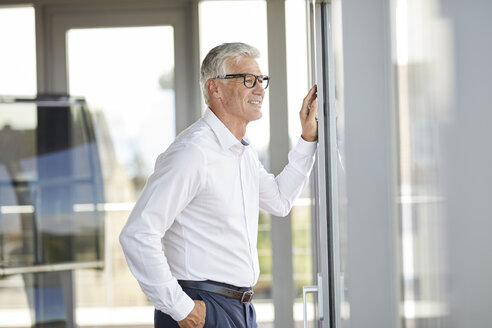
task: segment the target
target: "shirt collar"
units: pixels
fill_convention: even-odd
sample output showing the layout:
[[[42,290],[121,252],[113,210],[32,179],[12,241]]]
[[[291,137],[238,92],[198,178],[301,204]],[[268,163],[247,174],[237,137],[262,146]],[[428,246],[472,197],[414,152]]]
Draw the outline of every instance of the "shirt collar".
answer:
[[[249,145],[249,141],[246,137],[240,142],[213,112],[209,107],[204,114],[204,120],[211,128],[213,130],[223,149],[229,149],[233,147],[237,147],[240,146],[241,148]]]

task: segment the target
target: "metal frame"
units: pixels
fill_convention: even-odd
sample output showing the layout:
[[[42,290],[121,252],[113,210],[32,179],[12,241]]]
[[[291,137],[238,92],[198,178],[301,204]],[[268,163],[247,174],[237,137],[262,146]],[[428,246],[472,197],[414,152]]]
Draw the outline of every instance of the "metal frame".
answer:
[[[332,33],[332,11],[331,2],[320,4],[320,12],[323,29],[323,57],[325,93],[326,115],[325,121],[327,133],[325,140],[325,144],[327,149],[326,158],[326,181],[328,190],[328,194],[326,200],[329,211],[329,215],[327,225],[327,249],[329,262],[326,266],[325,270],[329,270],[325,283],[328,284],[326,290],[330,294],[325,296],[325,302],[329,301],[324,311],[329,312],[330,327],[341,327],[341,303],[343,299],[341,294],[342,284],[340,274],[340,260],[339,215],[338,207],[339,203],[338,182],[338,172],[337,119],[335,105],[335,80],[334,47]]]
[[[334,146],[335,121],[334,116],[330,114],[334,107],[334,101],[332,97],[334,84],[332,64],[333,56],[331,42],[330,19],[330,5],[324,2],[310,1],[308,8],[309,35],[311,63],[311,83],[316,83],[318,87],[318,101],[319,105],[318,118],[318,151],[315,169],[315,177],[316,229],[313,237],[316,241],[316,251],[317,255],[316,264],[318,274],[317,285],[304,287],[304,304],[306,293],[317,292],[317,326],[325,328],[335,326],[333,322],[337,312],[333,309],[336,303],[333,289],[335,280],[333,276],[334,271],[334,251],[338,245],[337,230],[333,230],[333,222],[336,222],[337,212],[336,203],[332,202],[336,199],[336,175],[332,166]],[[307,326],[306,317],[303,324]]]
[[[71,263],[65,263],[46,265],[39,265],[23,267],[7,268],[0,268],[0,276],[19,274],[44,272],[63,271],[77,269],[85,269],[104,268],[104,261],[95,261],[93,262]]]
[[[394,138],[393,87],[391,64],[390,19],[389,10],[390,0],[379,0],[377,5],[360,0],[351,2],[310,0],[312,55],[312,81],[318,83],[318,97],[321,107],[318,116],[320,141],[317,162],[318,271],[321,276],[319,285],[306,287],[306,292],[312,292],[317,287],[321,306],[318,327],[343,327],[341,315],[344,288],[348,286],[350,310],[349,324],[354,327],[399,327],[400,303],[398,278],[396,205],[394,199],[396,181],[396,166]],[[335,28],[344,31],[338,37],[342,41],[336,45],[344,49],[336,49],[338,60],[343,62],[343,77],[337,80],[339,89],[345,123],[344,135],[346,160],[347,216],[346,220],[348,245],[345,271],[347,286],[340,276],[340,256],[337,166],[334,63],[335,51],[332,37],[333,21],[340,25]],[[335,5],[343,10],[333,13],[331,7]],[[334,20],[334,15],[342,15]],[[364,157],[364,164],[359,160]]]

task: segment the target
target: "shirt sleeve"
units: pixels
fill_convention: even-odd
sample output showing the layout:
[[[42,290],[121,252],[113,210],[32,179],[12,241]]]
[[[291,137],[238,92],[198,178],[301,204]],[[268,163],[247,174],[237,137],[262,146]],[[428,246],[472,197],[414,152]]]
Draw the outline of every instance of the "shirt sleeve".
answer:
[[[155,171],[149,178],[143,190],[120,235],[120,240],[129,268],[139,283],[142,289],[158,310],[168,314],[176,321],[183,320],[192,310],[194,306],[193,300],[185,294],[175,278],[172,274],[163,250],[161,240],[178,215],[199,191],[204,182],[206,174],[205,156],[197,146],[189,144],[173,144],[167,151],[159,156],[156,162]]]
[[[314,163],[314,157],[317,147],[317,142],[308,142],[299,137],[297,144],[288,154],[288,163],[277,177],[267,172],[261,164],[259,170],[259,204],[261,209],[276,216],[285,216],[290,212],[293,203],[309,182],[309,176]]]

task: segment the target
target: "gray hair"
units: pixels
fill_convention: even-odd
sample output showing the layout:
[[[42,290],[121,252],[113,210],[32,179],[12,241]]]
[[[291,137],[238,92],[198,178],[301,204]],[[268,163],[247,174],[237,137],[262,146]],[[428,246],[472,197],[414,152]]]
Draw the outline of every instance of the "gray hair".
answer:
[[[242,43],[237,42],[235,43],[224,43],[211,49],[203,61],[201,66],[200,83],[203,96],[206,104],[209,105],[209,95],[206,86],[206,82],[211,78],[227,74],[227,63],[229,59],[235,59],[237,63],[243,57],[259,58],[260,54],[259,50],[252,46]]]

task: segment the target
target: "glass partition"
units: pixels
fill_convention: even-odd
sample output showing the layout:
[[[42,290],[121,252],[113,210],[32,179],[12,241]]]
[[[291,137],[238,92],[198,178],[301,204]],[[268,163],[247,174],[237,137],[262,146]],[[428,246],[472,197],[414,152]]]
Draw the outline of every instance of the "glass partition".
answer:
[[[103,218],[101,206],[103,194],[99,159],[90,117],[83,100],[52,98],[33,100],[0,100],[0,273],[6,274],[32,271],[35,265],[37,271],[49,271],[56,270],[58,265],[63,264],[63,270],[80,266],[78,264],[86,263],[85,267],[102,267],[103,251]]]

